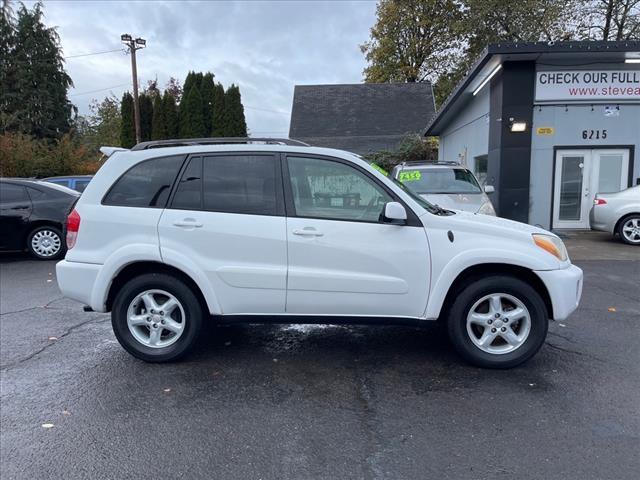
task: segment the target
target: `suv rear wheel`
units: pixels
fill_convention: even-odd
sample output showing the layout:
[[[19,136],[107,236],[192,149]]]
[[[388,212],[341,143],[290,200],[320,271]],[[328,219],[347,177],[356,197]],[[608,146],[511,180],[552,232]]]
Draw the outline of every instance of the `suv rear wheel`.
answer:
[[[176,360],[188,353],[196,342],[202,325],[203,309],[194,292],[182,281],[170,275],[153,273],[139,276],[126,283],[117,294],[112,309],[112,327],[119,342],[131,355],[148,362],[164,362]]]
[[[447,323],[449,336],[456,349],[466,360],[475,365],[488,368],[511,368],[528,360],[540,349],[546,337],[548,326],[548,317],[544,301],[534,288],[517,278],[509,276],[492,276],[475,279],[458,294],[449,312]]]

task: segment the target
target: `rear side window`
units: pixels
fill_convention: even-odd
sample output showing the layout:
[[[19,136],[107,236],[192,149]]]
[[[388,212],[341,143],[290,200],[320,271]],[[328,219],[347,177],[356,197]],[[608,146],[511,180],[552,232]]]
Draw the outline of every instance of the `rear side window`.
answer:
[[[75,190],[79,191],[77,192],[82,192],[85,190],[89,183],[89,180],[77,180],[75,184]]]
[[[115,182],[103,200],[104,205],[163,208],[168,198],[171,187],[180,169],[184,156],[172,156],[147,160],[140,163],[131,168]]]
[[[277,165],[274,155],[225,155],[204,157],[203,162],[203,209],[210,211],[245,214],[266,215],[276,215],[281,213],[279,206],[277,187]]]
[[[29,197],[26,190],[23,186],[5,183],[0,183],[0,204],[11,204],[23,202],[29,202]]]

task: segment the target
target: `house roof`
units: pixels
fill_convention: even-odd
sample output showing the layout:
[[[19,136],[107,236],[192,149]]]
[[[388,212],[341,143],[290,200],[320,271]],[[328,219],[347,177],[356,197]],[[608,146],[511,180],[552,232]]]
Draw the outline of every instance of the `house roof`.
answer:
[[[289,137],[315,145],[351,150],[357,153],[364,153],[394,148],[406,134],[422,132],[426,120],[431,118],[435,110],[432,87],[429,82],[421,83],[349,84],[327,85],[295,85]]]
[[[472,97],[474,92],[492,73],[495,69],[505,61],[536,61],[559,65],[569,60],[585,60],[587,56],[589,63],[623,62],[625,58],[640,58],[640,41],[633,41],[589,41],[501,43],[488,45],[469,70],[466,76],[461,80],[435,114],[431,117],[423,131],[425,136],[439,135],[442,130],[455,115]]]

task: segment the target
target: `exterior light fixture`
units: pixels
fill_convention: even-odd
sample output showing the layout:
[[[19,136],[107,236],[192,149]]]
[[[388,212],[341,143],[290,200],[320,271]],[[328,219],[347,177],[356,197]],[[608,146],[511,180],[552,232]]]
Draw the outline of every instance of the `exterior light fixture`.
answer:
[[[510,129],[511,132],[525,132],[527,129],[527,123],[525,122],[519,121],[515,121],[511,120]]]
[[[135,42],[138,47],[142,48],[146,46],[146,40],[141,38],[137,38],[136,40],[135,38]]]
[[[502,64],[499,64],[482,82],[476,89],[473,93],[473,96],[477,95],[478,92],[489,82],[502,67]]]
[[[122,34],[121,37],[121,41],[124,43],[128,43],[132,41],[132,39],[131,35],[127,34]]]
[[[630,64],[640,64],[640,58],[627,58],[626,60],[625,58],[625,63]]]

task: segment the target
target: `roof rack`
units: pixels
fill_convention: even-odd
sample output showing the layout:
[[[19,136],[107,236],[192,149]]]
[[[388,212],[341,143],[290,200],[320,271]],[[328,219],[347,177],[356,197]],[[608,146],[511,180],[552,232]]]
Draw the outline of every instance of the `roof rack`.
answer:
[[[165,140],[159,140],[143,142],[137,144],[130,150],[135,151],[156,148],[179,146],[205,145],[228,144],[245,144],[260,143],[272,145],[278,145],[301,146],[309,147],[310,145],[301,141],[290,139],[274,138],[252,137],[212,137],[210,138],[171,139]]]

